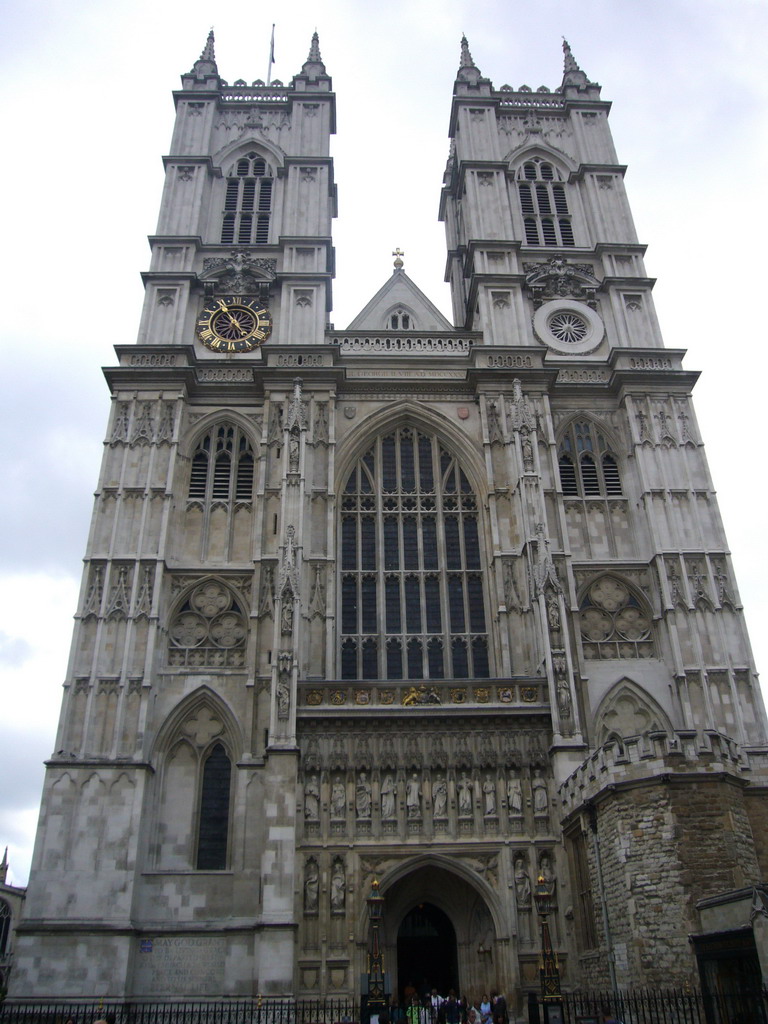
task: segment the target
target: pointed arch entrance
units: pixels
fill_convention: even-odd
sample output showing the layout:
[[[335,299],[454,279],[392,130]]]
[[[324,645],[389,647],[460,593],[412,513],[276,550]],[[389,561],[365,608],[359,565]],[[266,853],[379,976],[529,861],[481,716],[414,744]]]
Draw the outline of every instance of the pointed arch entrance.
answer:
[[[399,981],[399,997],[402,1003],[405,986],[413,985],[420,994],[435,987],[440,994],[446,994],[450,989],[459,990],[456,932],[450,919],[443,910],[431,903],[420,903],[411,909],[402,920],[397,935],[397,973]]]
[[[467,865],[438,856],[414,859],[410,871],[402,864],[394,877],[381,879],[381,891],[385,898],[383,935],[385,964],[391,991],[401,998],[410,981],[420,994],[425,989],[435,987],[444,996],[450,988],[479,1000],[482,993],[494,989],[506,991],[515,983],[510,973],[511,960],[507,954],[509,922],[493,888],[484,877],[477,874]]]

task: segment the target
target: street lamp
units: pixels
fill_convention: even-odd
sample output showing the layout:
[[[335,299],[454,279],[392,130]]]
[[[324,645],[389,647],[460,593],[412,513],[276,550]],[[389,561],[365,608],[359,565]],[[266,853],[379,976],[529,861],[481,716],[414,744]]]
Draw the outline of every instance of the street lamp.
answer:
[[[368,957],[368,969],[367,973],[368,989],[367,1007],[369,1015],[381,1013],[386,1007],[386,1001],[384,988],[385,982],[383,970],[383,956],[380,940],[380,927],[383,913],[384,897],[379,894],[379,882],[374,879],[372,883],[371,892],[366,899],[371,927],[370,946]]]
[[[534,891],[534,899],[537,911],[541,919],[541,951],[539,967],[542,1000],[544,1004],[545,1020],[552,1024],[562,1016],[558,1011],[561,1004],[560,975],[557,954],[553,951],[547,919],[553,908],[554,883],[548,883],[543,874],[539,874]]]

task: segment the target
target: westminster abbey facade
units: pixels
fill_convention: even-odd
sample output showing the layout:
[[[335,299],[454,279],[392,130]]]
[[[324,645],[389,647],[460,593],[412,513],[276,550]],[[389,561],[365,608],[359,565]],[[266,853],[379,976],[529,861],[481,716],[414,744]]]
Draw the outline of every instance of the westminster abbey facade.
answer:
[[[370,936],[366,898],[375,879],[385,900],[382,937],[388,990],[400,994],[408,982],[469,993],[504,992],[514,1014],[538,985],[539,928],[532,891],[541,877],[552,892],[551,930],[565,988],[687,983],[697,972],[689,935],[702,931],[699,902],[756,885],[765,874],[766,722],[733,572],[691,400],[696,373],[683,367],[680,348],[664,348],[608,122],[609,106],[566,47],[563,79],[555,89],[496,87],[480,73],[464,39],[450,113],[451,148],[441,196],[454,324],[409,279],[398,254],[391,276],[344,331],[331,328],[334,93],[314,36],[306,63],[290,83],[226,83],[217,72],[212,35],[175,96],[177,113],[137,343],[120,347],[106,374],[112,401],[58,736],[48,767],[33,867],[10,987],[14,997],[213,998],[268,995],[361,997]]]

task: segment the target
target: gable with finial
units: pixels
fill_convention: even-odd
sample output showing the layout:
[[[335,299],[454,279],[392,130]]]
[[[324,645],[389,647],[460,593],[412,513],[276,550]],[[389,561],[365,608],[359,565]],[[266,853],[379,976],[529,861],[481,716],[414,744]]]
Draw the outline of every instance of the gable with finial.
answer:
[[[444,332],[454,330],[453,326],[424,293],[417,287],[400,266],[396,265],[392,275],[354,319],[346,330],[374,331],[393,330],[435,331]],[[397,262],[403,264],[399,256]]]

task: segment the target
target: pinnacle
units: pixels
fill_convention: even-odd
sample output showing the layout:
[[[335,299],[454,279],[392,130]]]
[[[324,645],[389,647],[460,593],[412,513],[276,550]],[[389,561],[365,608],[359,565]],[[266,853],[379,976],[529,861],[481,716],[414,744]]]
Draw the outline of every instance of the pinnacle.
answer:
[[[462,35],[461,48],[460,67],[475,67],[474,61],[470,52],[467,39],[465,35]]]
[[[309,53],[307,60],[308,63],[322,63],[322,59],[319,48],[319,37],[317,31],[312,34],[312,38]]]
[[[213,28],[211,28],[208,35],[204,48],[199,59],[215,63],[214,40],[214,33]]]
[[[571,71],[579,71],[581,70],[577,62],[573,56],[570,46],[566,39],[563,36],[563,42],[562,44],[564,56],[564,73],[567,73]]]

